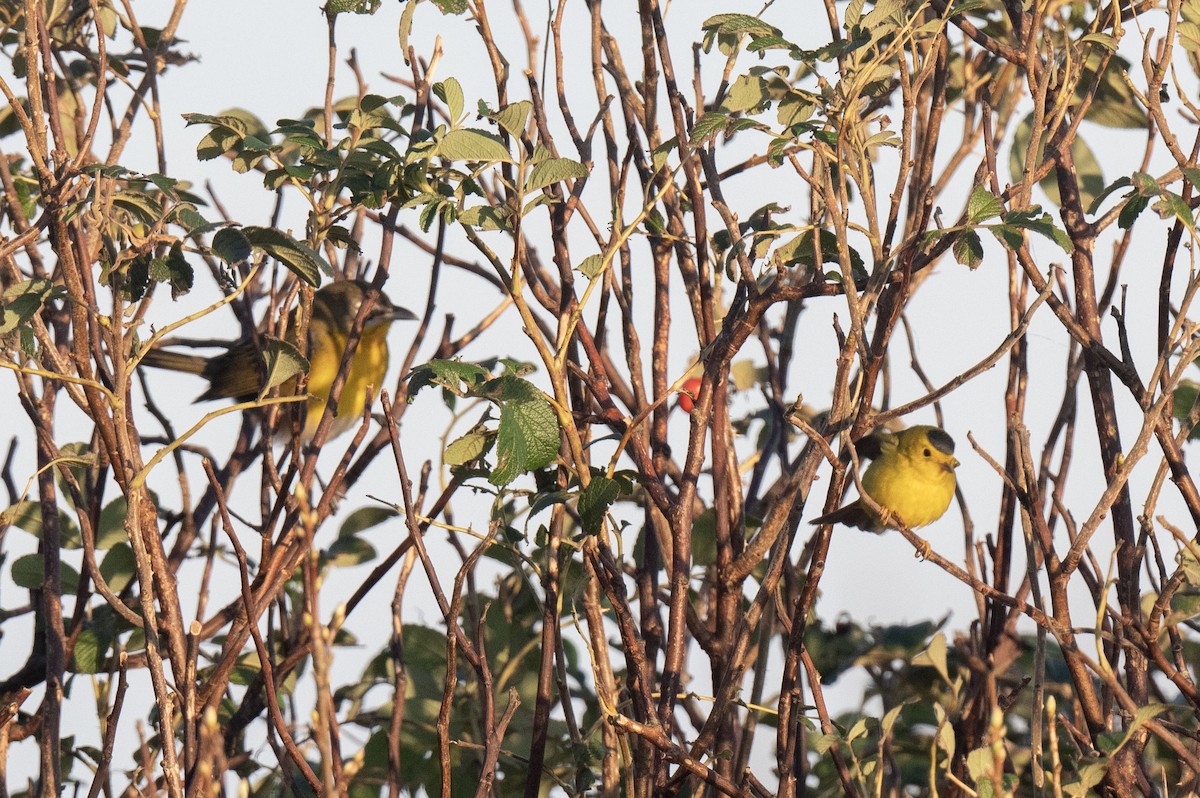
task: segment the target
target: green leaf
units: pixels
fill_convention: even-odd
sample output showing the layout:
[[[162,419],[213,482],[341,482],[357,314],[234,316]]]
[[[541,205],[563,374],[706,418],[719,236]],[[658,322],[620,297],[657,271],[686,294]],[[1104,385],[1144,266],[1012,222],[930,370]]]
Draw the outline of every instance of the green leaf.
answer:
[[[19,334],[19,344],[20,350],[24,356],[30,360],[37,360],[39,357],[39,346],[33,330],[30,326],[20,327]]]
[[[146,175],[146,179],[153,183],[157,189],[172,199],[179,199],[179,181],[162,174],[156,172]]]
[[[404,4],[398,29],[399,51],[404,54],[408,53],[413,20],[418,2],[409,2]],[[407,55],[404,56],[407,64]]]
[[[883,130],[867,138],[863,143],[863,148],[883,146],[898,147],[902,140],[891,130]]]
[[[1000,200],[982,186],[975,186],[968,202],[967,211],[968,221],[973,225],[1001,215],[1005,209]]]
[[[221,112],[217,117],[221,125],[225,126],[232,130],[241,131],[243,136],[255,137],[261,140],[269,140],[269,131],[260,118],[250,110],[240,107],[232,107]]]
[[[413,369],[409,376],[408,389],[408,397],[410,401],[426,386],[436,385],[444,388],[460,396],[470,395],[490,377],[489,371],[478,364],[455,360],[439,360],[430,361]]]
[[[442,100],[447,106],[449,119],[452,124],[457,123],[462,117],[465,101],[461,86],[455,78],[451,77],[441,82],[437,83],[432,87],[434,94]]]
[[[671,155],[678,148],[678,137],[673,137],[663,142],[652,150],[651,157],[652,168],[656,171],[662,169]]]
[[[555,158],[543,161],[536,166],[529,175],[525,191],[532,192],[563,180],[584,178],[589,175],[589,170],[582,164],[569,158]]]
[[[1092,203],[1087,209],[1087,213],[1094,214],[1099,210],[1099,207],[1108,196],[1121,189],[1126,188],[1132,185],[1132,181],[1127,177],[1120,177],[1105,187],[1095,198]]]
[[[716,512],[710,508],[706,509],[693,517],[691,533],[691,548],[693,565],[699,567],[706,567],[712,565],[716,562],[717,547],[716,538]]]
[[[729,379],[735,391],[743,391],[760,385],[769,386],[770,382],[769,372],[766,366],[759,366],[751,359],[746,358],[733,361],[729,368]]]
[[[966,761],[968,774],[976,784],[989,783],[994,764],[994,759],[990,747],[983,747],[974,750],[969,753]]]
[[[879,28],[885,25],[895,28],[900,21],[900,16],[904,6],[902,0],[876,0],[873,8],[862,20],[863,27],[869,29]]]
[[[328,0],[325,7],[326,13],[332,16],[342,13],[351,13],[361,15],[370,15],[375,13],[381,4],[382,0]]]
[[[162,206],[156,200],[141,192],[133,191],[122,191],[115,194],[112,199],[113,204],[127,210],[133,216],[144,224],[151,225],[156,224],[162,215]]]
[[[868,724],[868,719],[859,717],[856,721],[846,733],[844,738],[848,742],[852,742],[861,737],[865,737],[869,731]]]
[[[267,155],[266,151],[255,149],[244,149],[232,157],[232,167],[235,173],[240,174],[246,174],[253,170]]]
[[[40,589],[44,581],[44,563],[41,554],[34,554],[23,555],[12,564],[11,577],[14,583],[21,587],[29,589]],[[73,595],[78,592],[79,574],[77,570],[66,562],[60,562],[60,595]]]
[[[36,537],[41,537],[42,529],[40,506],[39,502],[26,500],[10,506],[0,513],[0,525],[7,527],[12,526],[23,530]]]
[[[691,141],[694,145],[702,143],[719,133],[724,128],[731,118],[728,114],[717,111],[711,111],[703,114],[693,125]]]
[[[926,648],[912,658],[911,663],[916,666],[924,665],[933,667],[947,684],[952,683],[948,673],[947,658],[947,643],[944,633],[939,632],[933,636]]]
[[[881,721],[880,726],[883,733],[890,735],[901,712],[904,708],[905,704],[900,704],[890,709]]]
[[[101,509],[97,527],[95,531],[95,548],[99,550],[107,550],[127,540],[127,534],[124,527],[128,514],[127,504],[124,496],[118,496]]]
[[[773,254],[773,259],[778,263],[785,266],[801,266],[815,268],[825,263],[840,264],[840,251],[841,243],[834,232],[826,230],[817,230],[817,247],[814,246],[814,231],[807,230],[801,234],[780,245]],[[853,247],[846,246],[847,253],[855,278],[866,275],[862,258]]]
[[[978,234],[973,230],[965,230],[952,246],[952,252],[957,262],[967,266],[973,270],[981,264],[984,254],[981,240]]]
[[[267,336],[262,336],[262,355],[266,364],[266,381],[259,395],[259,399],[264,398],[270,390],[284,383],[300,374],[307,373],[310,367],[309,361],[304,357],[296,346],[284,340]]]
[[[210,247],[214,254],[229,265],[235,265],[248,259],[252,253],[252,248],[250,242],[238,228],[228,227],[218,231],[213,237]]]
[[[1105,191],[1105,183],[1099,162],[1082,137],[1077,136],[1073,142],[1071,150],[1083,205],[1088,208]],[[1009,164],[1014,182],[1022,181],[1026,153],[1032,141],[1033,114],[1029,114],[1014,130]],[[1061,204],[1058,187],[1056,169],[1052,171],[1038,184],[1055,205]],[[1037,156],[1033,162],[1034,166],[1041,165],[1046,133],[1039,137]]]
[[[189,293],[193,286],[194,273],[192,268],[183,255],[181,242],[175,241],[170,248],[168,256],[165,261],[166,272],[165,277],[159,280],[168,282],[171,288],[172,299],[176,299],[180,296]]]
[[[1149,198],[1157,196],[1162,192],[1163,188],[1153,176],[1144,172],[1139,171],[1134,173],[1131,178],[1131,182],[1139,195]]]
[[[338,533],[339,537],[344,536],[352,536],[396,518],[400,515],[394,508],[374,505],[360,508],[352,512],[341,525]]]
[[[19,558],[13,563],[10,575],[14,583],[19,587],[27,589],[39,589],[44,581],[44,565],[40,554],[28,554]]]
[[[497,462],[488,482],[498,486],[506,485],[522,473],[544,467],[555,460],[559,447],[559,431],[557,419],[551,406],[531,384],[518,378],[505,376],[491,382],[503,382],[515,389],[522,383],[526,386],[528,398],[502,400],[496,446]],[[501,394],[509,394],[503,388]]]
[[[227,152],[234,149],[239,141],[239,137],[226,131],[211,131],[202,138],[197,146],[197,158],[202,161],[212,160],[222,156]]]
[[[241,109],[234,109],[230,113],[216,116],[201,114],[183,114],[188,125],[208,125],[212,128],[202,139],[197,148],[198,157],[202,160],[208,160],[218,157],[238,146],[251,131],[255,119],[246,112],[238,113]]]
[[[760,53],[767,50],[780,49],[793,49],[794,45],[788,40],[780,36],[771,35],[753,37],[746,47],[748,52],[756,53]]]
[[[1159,201],[1155,205],[1155,210],[1164,218],[1172,216],[1181,222],[1189,229],[1194,229],[1195,221],[1191,210],[1187,202],[1181,197],[1173,192],[1164,191]]]
[[[1005,224],[991,226],[988,228],[992,233],[1005,247],[1011,251],[1015,251],[1021,247],[1024,243],[1024,235],[1020,228]]]
[[[6,508],[0,515],[0,523],[12,525],[40,539],[43,534],[43,522],[40,502],[27,500]],[[58,520],[60,531],[60,544],[65,549],[81,548],[81,533],[71,518],[64,512],[60,510],[58,514]]]
[[[373,561],[377,557],[375,549],[371,544],[359,537],[351,535],[349,536],[339,536],[325,552],[328,564],[335,567],[350,567]]]
[[[242,229],[246,239],[254,248],[261,249],[284,265],[291,271],[307,283],[315,287],[319,286],[322,272],[332,275],[332,270],[321,255],[309,247],[277,229],[253,226],[249,226]]]
[[[791,127],[808,121],[814,114],[818,106],[813,96],[805,92],[791,91],[778,103],[777,114],[778,122],[785,127]]]
[[[1195,53],[1200,52],[1200,26],[1191,21],[1178,22],[1177,29],[1178,41],[1181,46],[1190,53]]]
[[[948,755],[952,755],[955,750],[956,744],[956,737],[953,724],[947,719],[944,708],[935,703],[934,708],[936,717],[938,722],[937,743],[939,749]]]
[[[485,231],[489,230],[493,231],[510,229],[511,210],[507,208],[496,208],[487,204],[466,209],[458,217],[458,222],[463,225],[478,228]]]
[[[1102,33],[1093,33],[1084,36],[1078,40],[1078,44],[1087,43],[1095,43],[1115,54],[1117,49],[1118,39],[1110,34]]]
[[[331,225],[326,231],[326,239],[341,249],[349,248],[353,252],[359,253],[363,250],[349,229],[341,225]]]
[[[750,15],[738,13],[721,13],[713,16],[705,20],[700,27],[704,30],[722,34],[766,36],[770,35],[778,35],[781,31],[756,17]]]
[[[1186,422],[1195,403],[1200,393],[1200,383],[1188,380],[1182,380],[1176,389],[1173,398],[1173,416],[1182,423]],[[1200,438],[1200,423],[1187,432],[1189,439]]]
[[[112,547],[105,555],[99,565],[100,573],[112,591],[119,594],[133,581],[136,571],[136,563],[132,549],[128,543],[121,543]]]
[[[8,334],[31,319],[48,302],[66,296],[66,289],[61,286],[56,286],[48,280],[39,278],[15,283],[5,290],[0,298],[0,335]]]
[[[598,254],[588,255],[577,267],[579,272],[589,279],[593,279],[601,273],[604,267],[604,259],[602,255]]]
[[[104,656],[107,652],[109,645],[108,639],[102,637],[93,629],[89,627],[82,630],[76,639],[72,654],[71,670],[76,673],[93,674],[101,672],[104,664]]]
[[[835,747],[841,739],[836,733],[815,735],[812,739],[813,750],[820,756],[824,757],[830,749]]]
[[[593,476],[590,482],[580,493],[578,504],[578,509],[583,525],[584,533],[589,534],[598,534],[601,529],[608,510],[620,495],[620,485],[616,481],[598,474]]]
[[[534,105],[529,101],[519,101],[508,105],[503,109],[490,116],[504,131],[515,137],[520,137],[524,132],[528,118]]]
[[[239,686],[250,685],[261,670],[260,662],[256,652],[251,652],[238,658],[230,673],[230,683]]]
[[[1140,215],[1149,205],[1149,198],[1137,193],[1133,193],[1126,201],[1118,217],[1118,226],[1122,229],[1129,230]]]
[[[1105,59],[1106,54],[1092,48],[1086,57],[1080,77],[1075,86],[1073,103],[1076,107],[1095,87],[1085,118],[1088,122],[1113,128],[1136,129],[1145,129],[1147,121],[1145,109],[1124,77],[1129,71],[1131,63],[1119,55]],[[1116,42],[1109,34],[1095,33],[1081,38],[1081,42],[1094,42],[1108,51]],[[1105,62],[1105,70],[1096,81],[1096,69]]]
[[[203,215],[198,212],[194,206],[188,204],[178,206],[171,215],[173,221],[181,226],[191,235],[200,235],[218,227],[219,225],[208,221]]]
[[[1128,732],[1131,734],[1137,731],[1147,721],[1167,712],[1170,708],[1168,705],[1160,703],[1150,703],[1139,707],[1135,710],[1133,719],[1129,726]]]
[[[1200,545],[1190,541],[1185,547],[1181,547],[1175,554],[1175,559],[1184,575],[1185,583],[1194,588],[1200,585]]]
[[[747,74],[739,76],[730,87],[728,92],[721,105],[722,109],[731,113],[741,113],[765,108],[770,99],[767,82],[761,77]]]
[[[1200,595],[1193,593],[1177,593],[1171,597],[1168,611],[1164,614],[1160,627],[1160,635],[1165,634],[1168,628],[1193,619],[1200,615]],[[1141,604],[1144,615],[1149,617],[1161,595],[1153,590],[1142,595]],[[1194,557],[1188,556],[1183,567],[1186,582],[1195,587],[1197,574],[1196,562]]]
[[[484,429],[478,428],[467,433],[450,443],[443,454],[443,461],[450,466],[460,466],[478,459],[486,452],[495,435]]]
[[[848,30],[858,26],[862,18],[862,11],[865,4],[865,0],[851,0],[847,7],[844,17],[844,22],[845,26]]]
[[[1056,225],[1049,213],[1042,212],[1040,207],[1035,206],[1026,210],[1008,212],[1003,218],[1005,224],[1037,233],[1049,239],[1060,246],[1067,253],[1073,252],[1073,245],[1070,239],[1063,230]]]
[[[291,177],[286,169],[280,168],[278,169],[271,169],[264,174],[263,181],[264,187],[271,191],[277,191],[289,183],[291,179]]]
[[[1078,781],[1063,786],[1063,792],[1073,798],[1085,798],[1091,795],[1091,789],[1102,781],[1107,771],[1107,761],[1101,760],[1089,759],[1083,761],[1090,762],[1082,767],[1077,768],[1076,772],[1079,777]]]
[[[506,146],[497,136],[481,130],[466,128],[449,131],[433,148],[433,155],[453,161],[500,162],[514,162]]]

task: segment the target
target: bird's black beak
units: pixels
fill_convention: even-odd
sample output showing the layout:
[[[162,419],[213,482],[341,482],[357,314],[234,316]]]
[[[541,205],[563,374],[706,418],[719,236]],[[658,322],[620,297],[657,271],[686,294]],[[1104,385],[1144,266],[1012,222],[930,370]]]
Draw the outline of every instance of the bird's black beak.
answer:
[[[414,313],[403,307],[395,306],[393,308],[391,317],[393,321],[410,320],[417,320],[419,317]]]

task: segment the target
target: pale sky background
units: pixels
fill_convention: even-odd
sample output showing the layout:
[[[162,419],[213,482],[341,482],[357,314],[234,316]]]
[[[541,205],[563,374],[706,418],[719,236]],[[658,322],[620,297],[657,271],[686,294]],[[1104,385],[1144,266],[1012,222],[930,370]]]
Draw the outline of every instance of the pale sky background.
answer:
[[[268,125],[322,103],[326,75],[326,27],[317,2],[309,0],[201,0],[190,4],[180,30],[184,51],[199,55],[199,62],[171,70],[160,83],[169,175],[198,183],[210,179],[229,211],[243,224],[267,224],[273,201],[257,174],[235,175],[224,160],[198,164],[193,154],[204,128],[184,128],[183,112],[218,113],[236,105],[253,111]],[[972,593],[933,565],[913,559],[911,546],[895,533],[878,537],[839,528],[833,543],[817,611],[828,620],[844,613],[863,623],[917,622],[956,611],[949,628],[960,629],[974,616]],[[987,355],[1007,334],[1007,274],[999,245],[985,240],[989,258],[974,272],[944,258],[911,307],[920,363],[938,386]],[[997,459],[1003,460],[1005,363],[999,365],[945,399],[946,427],[958,443],[959,475],[980,538],[995,527],[999,479],[969,447],[968,431]],[[370,91],[387,95],[407,92],[380,74],[409,75],[396,43],[401,3],[387,0],[373,17],[340,16],[337,29],[341,61],[337,97],[355,92],[344,58],[356,47]],[[440,34],[445,50],[437,76],[459,78],[471,110],[480,98],[495,107],[495,88],[476,33],[464,19],[444,16],[426,2],[416,12],[411,43],[426,57]],[[1135,360],[1145,380],[1155,357],[1154,304],[1165,227],[1146,219],[1123,279],[1130,283],[1128,317]],[[810,302],[791,386],[815,406],[827,401],[837,354],[831,318],[847,319],[843,298]],[[1036,451],[1061,400],[1061,374],[1068,344],[1057,323],[1044,308],[1029,334],[1032,372],[1028,421]],[[728,200],[742,219],[770,199],[791,207],[790,221],[807,222],[806,188],[792,172],[759,168],[725,186]],[[761,4],[729,1],[674,3],[667,14],[677,70],[688,71],[702,20],[723,11],[757,12]],[[1068,497],[1081,521],[1103,489],[1085,387],[1079,396],[1080,434]],[[418,456],[434,456],[447,418],[435,393],[427,391],[405,417],[404,439],[413,472]],[[1084,135],[1101,157],[1107,182],[1134,170],[1141,156],[1145,134],[1084,126]],[[461,332],[490,310],[497,299],[476,280],[447,269],[438,312],[456,314]],[[396,302],[418,311],[424,306],[429,258],[399,240],[387,291]],[[348,626],[366,642],[363,654],[373,653],[384,641],[371,637],[391,628],[387,614],[394,574],[388,576]],[[211,408],[186,404],[203,388],[199,379],[156,375],[159,402],[169,396],[177,429],[184,429]],[[397,480],[389,458],[381,457],[343,504],[348,510],[369,504],[368,494],[398,501]],[[823,41],[827,33],[790,4],[776,4],[765,17],[799,43]],[[151,319],[161,323],[219,296],[207,273],[198,269],[196,289],[176,307],[162,291]],[[506,4],[492,4],[492,21],[516,75],[526,66],[524,49]],[[936,550],[962,563],[962,526],[955,508],[925,532]],[[627,64],[636,61],[636,2],[606,2],[606,20],[623,36]],[[513,336],[487,336],[463,354],[468,358],[508,355],[536,359],[512,322]],[[409,581],[408,620],[443,627],[418,573]],[[676,309],[674,354],[681,374],[697,349],[689,313],[682,304]],[[571,60],[568,90],[582,96],[577,118],[595,105],[585,51]],[[893,405],[918,397],[921,387],[906,372],[907,355],[897,335]],[[473,505],[462,492],[456,500],[456,523],[486,528],[486,504]],[[143,0],[134,4],[142,25],[160,25],[171,5],[160,0]],[[5,629],[0,658],[17,664],[28,650],[27,637]],[[154,171],[154,159],[144,137],[122,162],[132,170]],[[1136,436],[1140,413],[1119,387],[1126,447]],[[374,529],[369,537],[380,552],[390,551],[404,531],[398,523]],[[393,371],[409,345],[414,326],[400,323],[391,330]],[[236,422],[231,420],[206,432],[203,440],[219,452],[231,445]],[[366,573],[359,568],[342,584],[332,578],[324,595],[325,612]],[[1045,239],[1031,237],[1031,246],[1041,263],[1065,262],[1066,254]],[[5,539],[10,562],[36,545],[31,537],[15,530]],[[351,681],[363,663],[351,652],[339,651],[340,683]],[[11,379],[0,374],[0,410],[19,415]],[[688,420],[678,411],[671,416],[676,456],[683,456]],[[705,56],[707,92],[714,91],[724,59],[716,53]],[[1135,499],[1145,494],[1156,460],[1149,460],[1132,481]],[[846,678],[833,693],[836,701],[854,703],[860,683]],[[303,207],[291,197],[283,226],[303,230]],[[3,607],[25,602],[26,594],[5,581],[0,586]],[[20,480],[32,473],[32,445],[22,445],[16,476]],[[759,406],[762,399],[752,392],[735,400],[734,413]],[[158,473],[155,488],[169,494],[175,475],[168,466]],[[1159,513],[1179,508],[1169,487],[1163,494]],[[808,518],[818,513],[825,481],[817,483]],[[244,477],[239,488],[252,507],[257,489]],[[492,233],[489,241],[507,257],[508,240]],[[908,418],[909,423],[933,423],[931,409]],[[1125,47],[1136,57],[1141,41],[1133,30]],[[401,222],[416,228],[418,210],[402,212]],[[1104,332],[1114,350],[1116,325],[1106,318]],[[227,335],[230,328],[189,331],[188,335]],[[583,18],[583,3],[571,4],[577,31]],[[762,363],[761,352],[749,344],[741,355]],[[475,258],[471,248],[451,241],[455,254]],[[961,120],[952,112],[947,133],[953,140]],[[970,168],[961,172],[961,196],[969,192]],[[766,141],[746,136],[739,146],[760,147]],[[545,5],[528,4],[534,18],[544,17]],[[75,687],[85,701],[90,690],[80,678]],[[960,208],[942,206],[947,224]],[[635,242],[634,255],[645,257],[645,246]],[[374,260],[378,251],[368,244],[364,255]],[[336,527],[330,524],[321,534],[331,540]],[[1008,182],[1005,152],[1000,183]],[[583,246],[573,251],[581,258],[593,250]],[[435,319],[430,335],[435,338],[442,325]],[[509,84],[519,100],[520,79]],[[0,147],[13,148],[18,140],[10,137]],[[758,60],[743,56],[742,70]]]

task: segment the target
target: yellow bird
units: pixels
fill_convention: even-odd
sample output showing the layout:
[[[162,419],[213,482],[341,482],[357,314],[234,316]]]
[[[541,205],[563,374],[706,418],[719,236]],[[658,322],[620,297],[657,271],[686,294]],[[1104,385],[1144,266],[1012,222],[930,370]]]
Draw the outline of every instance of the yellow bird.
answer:
[[[840,523],[874,532],[897,527],[900,523],[912,530],[933,523],[945,513],[954,495],[956,483],[955,470],[960,463],[953,455],[955,445],[953,439],[942,429],[931,426],[914,426],[893,434],[885,434],[882,439],[880,453],[862,476],[862,488],[883,513],[870,508],[860,499],[813,520],[816,525]]]
[[[324,412],[332,385],[337,375],[353,323],[370,288],[367,282],[360,280],[336,281],[315,292],[308,332],[308,400],[301,438],[306,441],[312,438]],[[209,387],[195,401],[231,398],[238,402],[251,401],[262,393],[263,356],[252,340],[229,342],[224,352],[211,358],[156,348],[145,353],[141,362],[148,366],[199,375],[209,382]],[[337,411],[329,437],[339,435],[359,421],[369,389],[376,397],[388,365],[389,354],[386,336],[392,321],[417,318],[410,311],[392,304],[386,295],[379,293],[367,317],[339,399]],[[291,319],[289,342],[296,346],[295,332],[299,319],[298,308]],[[294,395],[297,382],[293,378],[281,386],[282,395]]]

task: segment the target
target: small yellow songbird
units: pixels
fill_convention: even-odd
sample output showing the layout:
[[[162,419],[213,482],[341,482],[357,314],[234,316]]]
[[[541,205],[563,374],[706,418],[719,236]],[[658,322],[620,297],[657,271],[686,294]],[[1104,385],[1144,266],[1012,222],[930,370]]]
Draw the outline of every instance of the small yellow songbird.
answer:
[[[862,486],[866,493],[883,512],[879,513],[858,500],[817,518],[811,522],[818,525],[839,523],[873,532],[896,527],[900,523],[912,530],[927,525],[945,514],[954,495],[956,483],[955,470],[960,463],[953,455],[955,445],[953,439],[942,429],[931,426],[914,426],[896,433],[883,435],[879,457],[873,460],[862,477]]]
[[[301,438],[306,441],[312,438],[324,412],[332,385],[337,375],[353,323],[370,288],[369,283],[361,280],[336,281],[315,292],[308,332],[308,400]],[[155,348],[143,354],[142,365],[199,375],[209,381],[209,387],[196,401],[230,398],[242,402],[254,400],[262,391],[262,353],[249,339],[227,343],[226,351],[211,358]],[[392,304],[386,295],[379,293],[367,317],[338,402],[338,410],[329,437],[336,437],[359,421],[369,389],[377,396],[388,365],[387,333],[392,321],[417,318],[410,311]],[[298,308],[291,321],[289,343],[296,344],[295,333],[300,317]],[[283,395],[295,394],[295,379],[281,385]]]

